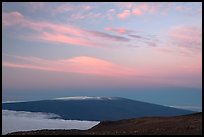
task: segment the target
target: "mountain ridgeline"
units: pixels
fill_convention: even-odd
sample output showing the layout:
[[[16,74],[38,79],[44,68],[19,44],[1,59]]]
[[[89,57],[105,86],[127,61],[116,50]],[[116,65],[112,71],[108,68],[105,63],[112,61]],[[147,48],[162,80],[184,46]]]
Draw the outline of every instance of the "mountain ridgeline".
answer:
[[[49,113],[53,113],[60,116],[60,118],[67,120],[85,120],[94,121],[117,120],[143,117],[152,116],[173,116],[189,114],[194,113],[193,111],[179,109],[148,103],[132,100],[123,98],[115,97],[95,97],[77,98],[71,97],[69,98],[62,98],[50,100],[30,101],[26,102],[22,102],[4,103],[2,105],[3,109],[10,110],[19,111],[40,112]]]

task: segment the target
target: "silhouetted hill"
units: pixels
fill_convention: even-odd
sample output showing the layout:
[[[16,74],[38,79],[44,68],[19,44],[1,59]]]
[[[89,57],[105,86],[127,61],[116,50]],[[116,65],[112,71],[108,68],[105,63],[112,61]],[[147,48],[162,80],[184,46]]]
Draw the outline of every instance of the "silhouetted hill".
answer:
[[[70,98],[57,99],[51,100],[31,101],[27,102],[5,103],[2,104],[3,109],[18,111],[41,112],[49,113],[53,113],[58,115],[63,119],[70,120],[84,120],[95,121],[116,120],[134,118],[142,117],[147,116],[172,116],[188,114],[195,113],[192,111],[185,110],[173,108],[160,105],[153,104],[132,100],[123,98],[113,97],[86,97],[81,99],[79,98],[72,97]]]

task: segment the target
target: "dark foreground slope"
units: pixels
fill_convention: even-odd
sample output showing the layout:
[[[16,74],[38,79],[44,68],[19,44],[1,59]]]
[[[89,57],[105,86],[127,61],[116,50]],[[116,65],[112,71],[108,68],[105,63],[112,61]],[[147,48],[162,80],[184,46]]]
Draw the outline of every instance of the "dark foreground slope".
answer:
[[[97,98],[88,99],[80,100],[49,100],[33,101],[25,102],[7,103],[3,103],[2,107],[4,109],[18,111],[41,112],[49,113],[53,113],[60,116],[62,119],[69,120],[83,120],[96,121],[117,120],[135,118],[147,116],[172,116],[189,114],[194,113],[193,111],[183,110],[164,106],[148,103],[132,100],[123,98],[113,97],[100,97],[99,99]]]
[[[88,130],[39,130],[35,131],[19,132],[10,133],[9,135],[202,135],[202,113],[198,113],[194,114],[181,116],[169,117],[147,117],[141,118],[131,119],[116,121],[108,121],[100,122],[99,124]]]

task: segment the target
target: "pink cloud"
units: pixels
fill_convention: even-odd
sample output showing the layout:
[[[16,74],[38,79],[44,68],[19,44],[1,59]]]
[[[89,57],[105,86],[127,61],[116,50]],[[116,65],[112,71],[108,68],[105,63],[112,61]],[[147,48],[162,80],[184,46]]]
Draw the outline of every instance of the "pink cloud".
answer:
[[[119,34],[128,34],[134,32],[133,30],[129,30],[124,28],[112,28],[108,27],[104,29],[106,30],[118,33]]]
[[[107,77],[112,82],[112,77],[119,87],[122,84],[127,85],[125,86],[132,85],[140,85],[157,84],[161,85],[165,84],[182,85],[190,85],[193,83],[197,83],[198,81],[197,79],[201,76],[202,70],[201,55],[195,62],[195,58],[188,58],[186,61],[186,57],[180,57],[173,55],[169,56],[169,55],[159,51],[155,51],[154,57],[150,58],[145,58],[141,61],[136,59],[135,62],[137,62],[137,67],[130,68],[122,65],[116,64],[106,60],[92,57],[84,56],[54,60],[45,59],[34,57],[25,57],[19,56],[7,55],[5,56],[13,57],[16,61],[2,61],[2,67],[6,67],[20,69],[28,69],[44,71],[51,72],[62,73],[62,75],[66,75],[66,73],[84,74],[92,76],[98,76]],[[116,81],[115,80],[115,77],[119,77]],[[192,79],[191,77],[196,78],[196,79]],[[157,59],[163,57],[159,60]],[[47,83],[48,85],[51,83]]]
[[[92,12],[92,9],[96,8],[95,7],[91,5],[84,5],[78,4],[80,5],[74,5],[70,3],[65,3],[67,4],[57,6],[50,12],[54,15],[64,13],[69,13],[69,16],[68,21],[70,20],[74,21],[72,20],[79,20],[96,18],[100,18],[102,16],[101,13],[97,12]]]
[[[117,17],[120,19],[125,19],[127,17],[131,15],[131,14],[130,10],[125,10],[121,13],[117,14]]]
[[[115,3],[118,8],[121,9],[130,9],[136,4],[132,2],[117,2],[119,3]]]
[[[93,7],[89,5],[84,5],[83,8],[85,10],[91,10]]]
[[[61,34],[54,34],[45,32],[38,38],[46,41],[48,41],[62,43],[68,44],[79,45],[94,47],[98,45],[97,44],[85,39],[75,37],[71,37]]]
[[[185,49],[197,52],[200,51],[201,51],[202,43],[202,29],[198,27],[188,26],[179,26],[177,27],[173,27],[170,31],[170,39],[173,44]]]
[[[8,26],[17,25],[23,22],[24,20],[24,18],[22,14],[18,12],[14,12],[4,13],[3,11],[2,16],[2,25],[4,26]]]
[[[17,68],[33,69],[39,70],[50,71],[59,71],[52,68],[38,66],[27,64],[18,64],[7,62],[2,62],[2,66],[6,67]]]
[[[143,12],[139,9],[135,9],[131,12],[135,15],[140,16],[142,13]]]
[[[118,6],[122,11],[123,9],[123,12],[116,15],[120,19],[125,19],[126,17],[133,16],[133,15],[138,16],[150,14],[154,15],[155,14],[161,13],[162,15],[166,15],[169,10],[173,8],[171,7],[174,6],[170,3],[149,3],[151,2],[147,3],[129,3],[123,2],[125,3],[119,3],[115,5]]]
[[[100,59],[91,57],[83,56],[76,57],[67,59],[57,60],[47,60],[39,58],[33,57],[28,57],[14,56],[10,56],[20,60],[25,63],[18,64],[20,63],[6,62],[2,62],[2,66],[7,67],[18,68],[31,69],[47,71],[65,72],[72,73],[78,73],[95,75],[104,76],[120,76],[135,75],[135,70],[134,70],[118,65],[105,60]]]
[[[158,3],[127,3],[123,2],[125,3],[116,4],[121,8],[119,9],[123,9],[123,12],[117,15],[119,19],[124,19],[129,16],[133,15],[140,16],[143,14],[155,14],[159,12],[162,13],[168,8],[169,8],[169,5],[168,4]]]
[[[115,15],[115,11],[116,13],[115,9],[110,9],[107,11],[107,15],[106,15],[108,19],[108,20],[112,20],[114,15]]]
[[[163,8],[161,4],[149,3],[141,3],[143,4],[136,5],[133,9],[133,14],[137,15],[137,16],[142,14],[143,13],[153,14],[158,12],[159,10],[160,12],[164,10],[164,6]]]
[[[140,4],[137,6],[136,7],[144,11],[148,11],[150,7],[150,4],[146,3],[141,3],[143,4]]]
[[[41,40],[49,42],[56,42],[70,44],[80,46],[103,47],[102,46],[106,45],[111,46],[114,42],[123,41],[129,41],[129,39],[124,37],[119,36],[111,35],[107,33],[96,31],[87,30],[71,25],[73,26],[66,24],[58,24],[47,22],[39,22],[30,20],[26,18],[21,14],[17,12],[13,12],[9,13],[3,13],[3,26],[6,27],[14,26],[16,27],[18,24],[18,28],[15,28],[16,30],[20,27],[32,30],[39,33],[29,37],[33,40]],[[106,39],[106,41],[102,43],[100,41],[104,39]],[[27,35],[24,35],[24,40],[26,36]],[[28,35],[26,39],[29,39]]]

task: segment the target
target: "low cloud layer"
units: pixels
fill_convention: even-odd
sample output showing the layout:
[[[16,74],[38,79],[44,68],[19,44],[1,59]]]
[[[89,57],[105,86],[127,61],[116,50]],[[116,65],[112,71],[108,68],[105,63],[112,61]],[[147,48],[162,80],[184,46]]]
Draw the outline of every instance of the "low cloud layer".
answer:
[[[57,118],[58,116],[54,114],[48,114],[36,112],[32,112],[18,111],[2,110],[2,133],[3,135],[11,132],[22,131],[36,130],[45,129],[78,129],[85,130],[90,128],[94,126],[100,122],[97,121],[87,121],[69,120],[65,120]]]
[[[181,109],[189,110],[193,111],[202,112],[202,106],[169,106],[171,107]]]

